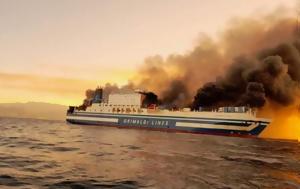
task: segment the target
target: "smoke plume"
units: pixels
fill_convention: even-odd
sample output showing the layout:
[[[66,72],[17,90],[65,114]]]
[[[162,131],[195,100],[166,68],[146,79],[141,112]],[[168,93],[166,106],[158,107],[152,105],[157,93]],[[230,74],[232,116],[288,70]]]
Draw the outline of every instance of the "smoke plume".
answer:
[[[285,54],[280,53],[276,50],[284,45],[280,45],[274,49],[264,50],[266,52],[264,56],[259,56],[256,58],[238,57],[228,69],[224,76],[209,85],[205,85],[198,90],[193,105],[194,109],[200,106],[238,105],[248,105],[252,107],[261,107],[265,104],[266,98],[277,103],[284,105],[288,105],[294,102],[297,88],[299,85],[299,80],[297,80],[298,75],[293,70],[297,68],[300,64],[289,61],[285,61]],[[300,51],[296,53],[300,56]],[[292,46],[291,44],[284,46]],[[276,52],[278,53],[271,53]]]
[[[144,95],[144,97],[142,101],[142,106],[143,108],[147,108],[151,105],[153,104],[156,105],[160,104],[160,101],[158,100],[158,96],[152,92],[142,92],[140,93]]]
[[[275,120],[262,136],[270,138],[280,138],[299,139],[299,106],[300,100],[299,96],[300,72],[300,41],[297,20],[288,16],[284,10],[280,9],[269,15],[249,18],[234,18],[216,40],[202,34],[194,49],[184,54],[174,54],[164,59],[158,55],[146,58],[144,63],[138,70],[136,76],[132,78],[130,84],[120,88],[116,85],[106,84],[104,88],[103,100],[107,102],[108,94],[116,92],[127,92],[139,89],[153,92],[146,92],[142,107],[147,107],[153,103],[168,108],[189,106],[197,110],[201,106],[207,107],[230,106],[243,106],[260,107],[260,113],[267,113],[266,117],[274,116]],[[88,90],[83,106],[88,106],[94,95],[94,90]]]
[[[159,56],[148,57],[138,71],[138,73],[132,81],[136,87],[146,89],[155,92],[167,107],[176,106],[182,107],[192,104],[193,109],[202,106],[237,105],[248,105],[254,107],[262,107],[267,99],[283,105],[291,104],[294,100],[295,96],[300,80],[300,44],[295,34],[296,24],[296,19],[288,17],[283,10],[278,10],[273,13],[264,17],[236,18],[229,23],[224,32],[221,33],[218,39],[212,39],[207,36],[203,35],[194,49],[182,55],[175,54],[170,56],[165,59]]]
[[[294,102],[299,90],[300,76],[300,42],[296,19],[289,17],[283,9],[279,9],[271,14],[265,16],[246,18],[235,18],[227,25],[224,31],[219,34],[218,38],[213,39],[203,34],[194,49],[184,54],[173,54],[164,59],[158,55],[146,58],[145,61],[138,70],[136,75],[131,80],[128,85],[121,87],[109,83],[104,86],[104,102],[108,102],[108,94],[119,92],[131,92],[135,89],[140,89],[146,91],[151,91],[144,94],[150,95],[145,99],[150,102],[155,102],[167,108],[182,107],[189,106],[197,110],[200,106],[210,107],[225,106],[229,105],[240,106],[263,107],[267,100],[285,106]],[[89,104],[93,92],[89,90],[86,98],[83,104]]]

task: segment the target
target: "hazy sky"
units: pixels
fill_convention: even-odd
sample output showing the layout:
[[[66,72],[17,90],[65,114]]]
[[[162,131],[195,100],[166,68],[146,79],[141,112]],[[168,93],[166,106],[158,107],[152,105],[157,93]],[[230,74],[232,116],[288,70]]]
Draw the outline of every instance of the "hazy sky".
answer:
[[[113,82],[124,84],[132,75],[136,67],[142,63],[145,57],[158,54],[165,56],[172,53],[184,53],[193,47],[201,33],[206,33],[213,36],[220,32],[231,18],[269,12],[280,6],[292,7],[296,4],[296,0],[0,0],[0,102],[13,102],[40,101],[65,104],[72,103],[80,103],[83,97],[86,88],[94,88],[98,83]]]

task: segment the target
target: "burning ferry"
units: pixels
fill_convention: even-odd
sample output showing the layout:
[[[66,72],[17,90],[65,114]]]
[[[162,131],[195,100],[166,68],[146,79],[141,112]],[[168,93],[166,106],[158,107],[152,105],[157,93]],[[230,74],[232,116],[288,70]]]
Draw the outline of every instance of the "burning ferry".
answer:
[[[174,110],[162,109],[154,104],[150,104],[145,107],[142,103],[146,95],[140,92],[118,93],[109,94],[104,100],[103,89],[97,88],[94,96],[88,107],[78,107],[70,106],[67,112],[66,121],[73,124],[111,126],[122,128],[147,129],[152,130],[197,133],[217,135],[239,136],[248,137],[256,137],[267,127],[271,120],[266,118],[260,118],[256,116],[256,112],[250,108],[246,107],[220,107],[216,109],[208,111],[202,108],[196,111],[191,111],[191,108],[186,108]]]

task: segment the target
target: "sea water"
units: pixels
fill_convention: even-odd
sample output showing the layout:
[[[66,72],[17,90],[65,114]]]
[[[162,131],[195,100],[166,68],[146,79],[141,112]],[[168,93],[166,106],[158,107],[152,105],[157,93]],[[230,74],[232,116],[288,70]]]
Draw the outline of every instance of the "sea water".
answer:
[[[30,119],[0,118],[0,188],[73,188],[77,189],[86,188],[188,188],[193,189],[204,188],[300,188],[300,142],[279,141],[260,139],[250,139],[230,137],[226,137],[181,133],[171,133],[155,131],[126,129],[121,129],[110,127],[70,125],[63,121],[51,121]]]

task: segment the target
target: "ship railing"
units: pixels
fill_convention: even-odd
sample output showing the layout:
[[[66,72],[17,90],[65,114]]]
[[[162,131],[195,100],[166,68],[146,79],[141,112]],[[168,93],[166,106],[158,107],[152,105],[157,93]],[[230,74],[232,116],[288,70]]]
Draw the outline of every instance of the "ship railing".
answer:
[[[232,113],[245,113],[249,112],[248,113],[254,112],[256,111],[248,107],[244,106],[239,106],[235,107],[233,106],[229,106],[227,107],[199,107],[199,109],[195,111],[204,112],[215,112]]]

